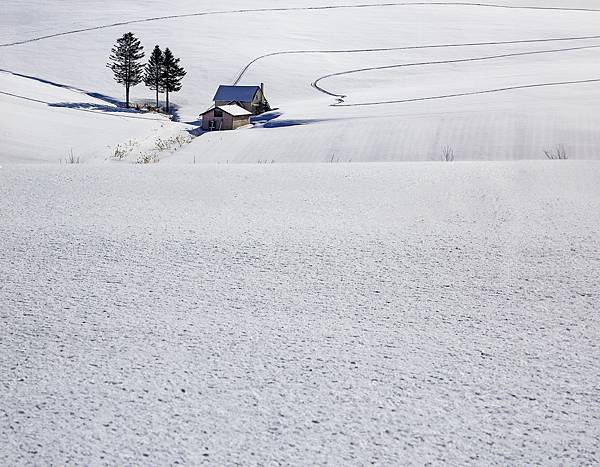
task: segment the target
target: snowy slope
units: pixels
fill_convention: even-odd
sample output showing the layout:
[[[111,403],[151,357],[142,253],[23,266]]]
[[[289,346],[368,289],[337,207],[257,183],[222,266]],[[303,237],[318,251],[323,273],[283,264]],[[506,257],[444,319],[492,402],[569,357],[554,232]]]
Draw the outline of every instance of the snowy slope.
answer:
[[[600,39],[597,28],[600,18],[597,1],[497,1],[494,6],[468,5],[449,2],[413,5],[356,1],[256,1],[231,1],[224,6],[205,2],[116,2],[108,9],[106,2],[61,2],[4,1],[0,40],[0,69],[48,80],[120,99],[122,92],[105,67],[107,54],[118,35],[130,30],[139,35],[148,50],[156,43],[170,47],[182,60],[188,72],[183,92],[173,96],[181,121],[193,123],[208,104],[218,84],[234,82],[246,65],[261,56],[278,52],[296,52],[265,57],[253,63],[240,78],[241,85],[265,82],[269,99],[283,114],[262,128],[243,129],[233,133],[202,136],[182,152],[170,158],[170,162],[212,161],[324,161],[333,159],[363,161],[438,159],[442,146],[452,145],[459,158],[475,160],[541,158],[543,149],[564,144],[571,158],[597,158],[600,145],[600,81],[581,82],[600,79]],[[103,130],[97,135],[87,134],[89,157],[101,159],[112,140],[151,139],[153,125],[103,117],[96,125]],[[52,156],[28,155],[12,142],[26,139],[31,130],[20,123],[3,130],[0,160],[41,159],[53,160],[70,142],[39,134],[39,147],[47,147]],[[5,94],[0,94],[6,122],[35,112],[40,120],[49,121],[60,114],[38,102],[36,108]],[[3,77],[1,91],[29,97],[28,78],[7,82]],[[310,86],[314,82],[326,92],[344,95],[344,107],[331,107],[337,99]],[[133,97],[141,100],[153,98],[150,90],[136,87]],[[380,103],[456,95],[460,96],[412,102]],[[69,121],[55,122],[70,137]],[[72,112],[70,118],[77,129],[80,113]],[[24,42],[67,32],[73,33]],[[317,81],[323,76],[344,73]]]
[[[2,162],[33,162],[48,161],[60,163],[72,154],[82,162],[101,160],[114,155],[115,148],[131,140],[140,141],[136,146],[145,145],[149,151],[159,137],[178,131],[165,117],[156,115],[143,115],[120,108],[107,96],[94,97],[82,90],[65,88],[5,73],[0,73],[0,88],[14,91],[9,94],[0,94],[3,116],[0,131]]]
[[[598,463],[599,423],[599,289],[600,164],[596,161],[367,164],[226,165],[171,167],[7,166],[0,170],[0,350],[0,458],[3,464],[218,465],[428,465],[590,465]]]

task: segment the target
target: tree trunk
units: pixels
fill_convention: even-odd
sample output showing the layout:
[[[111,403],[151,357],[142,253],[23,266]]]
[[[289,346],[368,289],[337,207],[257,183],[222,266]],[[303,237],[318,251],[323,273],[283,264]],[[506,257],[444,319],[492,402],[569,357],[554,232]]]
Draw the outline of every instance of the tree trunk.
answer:
[[[130,81],[131,65],[131,61],[129,56],[127,56],[127,69],[125,81],[126,91],[126,108],[129,109],[129,105],[130,87]]]
[[[157,85],[156,94],[156,107],[157,111],[160,111],[159,106],[159,92],[158,87]]]
[[[167,88],[166,93],[166,109],[167,115],[169,112],[169,92]]]

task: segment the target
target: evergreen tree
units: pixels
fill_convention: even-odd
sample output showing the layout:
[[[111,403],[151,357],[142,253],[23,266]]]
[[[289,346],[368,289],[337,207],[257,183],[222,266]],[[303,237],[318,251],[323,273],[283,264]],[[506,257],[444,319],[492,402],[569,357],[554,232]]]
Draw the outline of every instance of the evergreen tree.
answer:
[[[142,82],[143,76],[143,65],[139,62],[144,56],[143,47],[138,39],[130,32],[125,34],[120,38],[112,49],[109,59],[111,61],[106,65],[114,72],[114,79],[119,83],[124,85],[126,89],[126,106],[129,107],[130,98],[130,88]]]
[[[159,46],[156,45],[145,68],[144,81],[149,88],[156,91],[156,108],[159,109],[159,93],[164,91],[161,81],[162,73],[163,75],[164,56]]]
[[[179,91],[182,87],[181,80],[186,74],[185,70],[179,65],[180,60],[179,58],[175,58],[169,48],[166,48],[164,52],[163,71],[161,79],[161,84],[166,94],[166,111],[169,112],[169,93]]]

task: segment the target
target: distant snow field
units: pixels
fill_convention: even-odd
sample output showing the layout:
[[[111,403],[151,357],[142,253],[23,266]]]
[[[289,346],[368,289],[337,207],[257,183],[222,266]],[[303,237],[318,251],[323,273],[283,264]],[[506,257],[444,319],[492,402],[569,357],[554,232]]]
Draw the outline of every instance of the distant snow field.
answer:
[[[122,166],[4,166],[0,171],[0,372],[0,457],[3,465],[125,464],[130,465],[289,465],[384,465],[417,464],[581,465],[597,463],[600,434],[598,275],[600,268],[600,165],[593,161],[530,162],[270,165]]]
[[[0,17],[0,162],[58,162],[72,151],[86,163],[104,163],[128,145],[124,160],[132,162],[155,150],[157,139],[170,139],[198,127],[198,115],[208,107],[218,84],[265,84],[267,96],[280,115],[272,121],[228,133],[201,135],[188,145],[161,151],[157,159],[170,163],[217,162],[290,162],[438,160],[443,147],[452,146],[460,160],[511,160],[544,158],[543,151],[564,144],[571,159],[598,159],[600,143],[600,8],[597,1],[498,0],[487,4],[453,2],[366,2],[362,0],[278,0],[230,1],[223,5],[189,0],[166,3],[162,1],[88,2],[61,1],[4,0]],[[179,123],[165,123],[160,115],[131,115],[114,106],[125,94],[105,65],[114,40],[130,30],[141,39],[148,54],[157,43],[174,51],[188,72],[181,92],[172,95]],[[131,92],[135,101],[150,101],[154,93],[140,85]]]

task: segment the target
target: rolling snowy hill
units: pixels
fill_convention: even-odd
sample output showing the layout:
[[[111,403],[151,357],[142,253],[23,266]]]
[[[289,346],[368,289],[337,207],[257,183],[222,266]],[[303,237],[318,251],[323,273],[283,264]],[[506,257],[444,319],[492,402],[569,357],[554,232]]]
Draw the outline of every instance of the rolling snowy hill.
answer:
[[[132,141],[142,149],[154,147],[157,138],[169,138],[191,129],[220,83],[266,84],[267,96],[281,115],[266,124],[229,133],[203,135],[179,152],[161,154],[162,160],[176,163],[209,162],[438,160],[443,146],[453,146],[459,160],[543,159],[543,150],[564,144],[571,158],[598,159],[600,141],[600,36],[597,29],[600,8],[594,1],[499,1],[492,5],[471,5],[457,2],[373,3],[358,1],[283,1],[228,2],[226,7],[196,2],[117,2],[109,8],[102,2],[4,2],[0,26],[0,103],[3,107],[0,161],[56,161],[72,149],[86,161],[102,161],[113,154],[117,145]],[[162,116],[124,114],[113,106],[124,94],[104,65],[115,38],[130,30],[139,36],[148,51],[156,44],[171,47],[188,71],[183,91],[173,96],[181,124],[166,122]],[[133,90],[134,99],[150,100],[153,92],[141,86]]]

